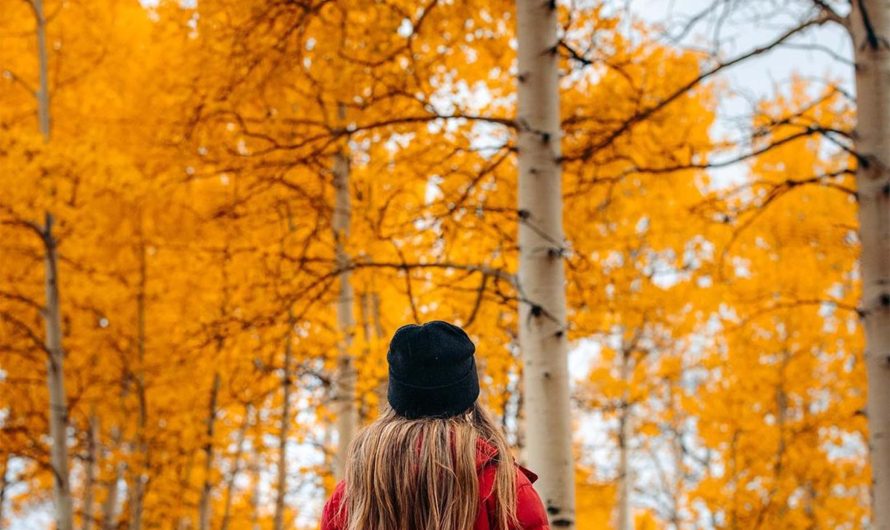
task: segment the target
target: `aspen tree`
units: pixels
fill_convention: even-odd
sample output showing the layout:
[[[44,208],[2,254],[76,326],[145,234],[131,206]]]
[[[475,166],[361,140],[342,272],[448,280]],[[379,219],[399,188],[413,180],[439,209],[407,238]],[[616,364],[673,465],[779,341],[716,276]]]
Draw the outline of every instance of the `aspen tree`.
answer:
[[[9,485],[8,477],[7,479],[10,456],[9,454],[4,454],[2,458],[2,466],[0,466],[0,526],[2,526],[4,521],[4,510],[6,502],[6,498]]]
[[[335,155],[333,170],[335,201],[332,223],[339,280],[339,289],[337,301],[337,318],[339,337],[337,365],[334,387],[337,416],[338,443],[335,461],[335,476],[339,478],[343,476],[345,469],[345,460],[349,445],[358,427],[358,412],[355,405],[355,370],[350,348],[354,331],[353,303],[354,297],[350,281],[351,275],[349,269],[350,260],[346,248],[349,236],[351,211],[349,178],[350,168],[348,152],[344,141]],[[338,122],[342,126],[345,119],[345,106],[339,102],[337,110]]]
[[[282,388],[282,410],[279,428],[276,485],[276,494],[273,530],[284,530],[285,499],[287,491],[287,447],[291,413],[291,402],[293,362],[293,337],[295,321],[291,310],[289,312],[288,325],[285,340],[284,361],[281,384]]]
[[[214,438],[216,426],[218,403],[221,380],[220,372],[215,372],[213,378],[206,421],[205,443],[203,449],[204,456],[203,481],[199,503],[198,530],[209,530],[211,523],[211,506],[210,499],[213,483],[211,479],[214,463]]]
[[[50,398],[49,416],[51,443],[51,462],[54,479],[55,515],[58,530],[73,530],[73,516],[67,446],[68,408],[64,384],[64,352],[62,344],[62,327],[59,289],[57,243],[52,231],[54,220],[53,215],[47,211],[41,233],[45,252],[45,279],[46,301],[44,312],[46,326],[47,376]],[[32,0],[31,4],[35,14],[40,87],[37,93],[39,128],[45,142],[50,142],[50,108],[46,35],[46,17],[42,0]]]
[[[64,351],[62,345],[62,329],[58,277],[57,244],[52,230],[54,221],[52,214],[46,213],[42,232],[45,250],[46,317],[46,349],[48,353],[47,371],[50,399],[50,414],[51,460],[54,478],[54,488],[56,503],[56,517],[58,530],[71,530],[73,526],[73,519],[67,447],[68,408],[64,384]]]
[[[546,506],[552,527],[571,530],[574,526],[574,468],[567,360],[567,334],[564,264],[565,246],[563,234],[560,150],[561,133],[559,101],[556,2],[541,0],[519,0],[517,4],[518,73],[519,257],[518,289],[521,299],[519,319],[519,343],[524,363],[524,398],[528,463],[541,475],[537,487]]]
[[[866,412],[869,429],[873,484],[872,489],[873,529],[890,530],[890,100],[890,2],[883,0],[861,0],[852,3],[853,8],[849,22],[855,58],[857,120],[855,142],[859,162],[856,174],[860,242],[861,246],[860,267],[862,282],[862,299],[860,309],[865,332],[868,393]]]
[[[98,464],[98,453],[99,421],[94,410],[90,415],[88,422],[87,437],[87,446],[86,465],[84,487],[84,495],[81,519],[81,526],[82,530],[91,530],[94,520],[93,507],[94,509],[94,491],[96,480],[96,472]]]

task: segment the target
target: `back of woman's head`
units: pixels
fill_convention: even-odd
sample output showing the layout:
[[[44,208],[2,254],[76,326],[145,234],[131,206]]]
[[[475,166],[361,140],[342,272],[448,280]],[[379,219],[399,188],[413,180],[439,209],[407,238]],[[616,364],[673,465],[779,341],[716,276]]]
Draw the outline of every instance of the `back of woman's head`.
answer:
[[[381,417],[362,430],[351,445],[346,467],[346,502],[341,505],[348,530],[467,530],[473,528],[480,508],[479,464],[495,465],[495,478],[491,493],[493,509],[489,516],[494,529],[504,530],[515,523],[516,494],[514,465],[505,438],[485,410],[476,403],[479,393],[478,378],[473,357],[475,346],[461,329],[442,321],[434,321],[421,326],[413,325],[401,327],[392,339],[388,355],[389,369],[388,408]],[[487,457],[479,461],[480,450]]]

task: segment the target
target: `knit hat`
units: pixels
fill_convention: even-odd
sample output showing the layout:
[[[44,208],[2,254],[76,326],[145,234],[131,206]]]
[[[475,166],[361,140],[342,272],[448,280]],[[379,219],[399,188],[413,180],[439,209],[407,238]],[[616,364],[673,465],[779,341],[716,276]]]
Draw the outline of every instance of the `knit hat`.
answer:
[[[442,321],[432,321],[421,325],[411,324],[400,327],[392,337],[387,356],[389,367],[388,401],[394,410],[400,415],[410,419],[425,417],[449,417],[458,415],[466,411],[475,403],[480,391],[474,356],[475,346],[464,331],[455,325]]]

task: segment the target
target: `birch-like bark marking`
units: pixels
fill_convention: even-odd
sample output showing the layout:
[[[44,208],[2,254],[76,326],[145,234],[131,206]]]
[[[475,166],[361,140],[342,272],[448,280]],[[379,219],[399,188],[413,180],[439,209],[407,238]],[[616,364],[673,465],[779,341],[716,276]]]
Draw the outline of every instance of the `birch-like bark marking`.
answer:
[[[0,467],[0,528],[4,528],[4,510],[6,502],[6,497],[9,484],[9,479],[7,478],[9,463],[12,455],[5,453],[3,457],[2,464]]]
[[[147,478],[146,474],[150,466],[150,450],[146,437],[146,431],[148,415],[148,405],[145,384],[146,324],[146,298],[148,277],[147,264],[147,250],[142,231],[141,211],[138,254],[139,264],[139,273],[136,297],[137,365],[134,371],[134,381],[138,403],[138,412],[135,450],[139,460],[131,471],[131,475],[128,486],[129,522],[129,530],[141,530],[142,524],[145,487]]]
[[[73,530],[73,517],[67,446],[68,409],[64,381],[64,353],[62,345],[62,327],[59,295],[56,242],[52,231],[53,225],[53,216],[47,212],[43,229],[43,238],[45,250],[45,284],[46,294],[45,321],[46,325],[47,379],[50,400],[49,407],[51,446],[51,466],[54,477],[55,516],[58,530]]]
[[[218,371],[214,375],[210,394],[205,436],[206,438],[203,450],[204,454],[203,483],[199,503],[199,521],[198,530],[210,530],[211,516],[211,505],[210,500],[213,483],[211,479],[214,460],[214,439],[217,414],[217,404],[221,381],[220,375]]]
[[[354,297],[348,268],[350,260],[346,249],[346,245],[349,235],[351,211],[349,183],[350,164],[345,144],[337,152],[334,159],[333,172],[335,200],[332,222],[335,243],[336,263],[339,271],[339,290],[337,302],[337,319],[340,336],[338,351],[337,371],[334,383],[334,399],[337,422],[338,443],[334,465],[335,478],[343,478],[347,452],[358,426],[358,412],[355,405],[355,370],[350,348],[354,331],[353,301]],[[338,119],[342,125],[345,118],[345,107],[341,103],[338,107]]]
[[[117,509],[119,490],[118,484],[124,476],[125,466],[124,462],[113,462],[113,471],[111,476],[106,485],[106,495],[102,507],[102,530],[112,530],[117,528]],[[115,427],[112,434],[113,447],[119,447],[122,438],[122,434],[120,428]]]
[[[220,526],[220,530],[229,530],[231,518],[231,511],[236,479],[242,469],[242,463],[247,432],[252,422],[253,407],[249,404],[245,408],[244,416],[238,431],[236,445],[236,451],[232,459],[231,469],[226,480],[226,485],[223,515]]]
[[[42,235],[45,251],[45,276],[46,304],[44,311],[48,360],[47,382],[50,396],[50,409],[49,416],[51,443],[50,453],[54,484],[55,517],[58,530],[71,530],[73,526],[73,515],[67,449],[67,436],[68,416],[67,399],[64,387],[64,376],[60,302],[59,297],[56,242],[52,233],[53,216],[47,211]],[[43,0],[33,0],[32,5],[35,14],[40,89],[37,94],[39,128],[45,143],[50,140],[50,105],[48,83],[48,53],[46,43],[46,19]]]
[[[249,502],[251,509],[251,530],[261,530],[260,513],[261,492],[260,491],[262,480],[261,476],[262,474],[260,460],[261,456],[258,450],[255,449],[250,460],[249,470],[252,478],[252,484]],[[259,439],[254,439],[254,448],[260,447]]]
[[[872,493],[872,529],[877,530],[890,530],[890,0],[854,0],[850,21],[855,56],[857,121],[855,137],[855,147],[860,159],[856,176],[860,228],[862,293],[861,310],[866,342],[865,356],[868,385],[867,413],[873,482]]]
[[[524,399],[528,464],[541,476],[536,486],[546,506],[552,528],[571,529],[575,527],[574,478],[567,356],[565,281],[563,268],[564,242],[562,220],[561,166],[556,4],[549,0],[518,0],[517,6],[518,78],[519,254],[518,290],[521,297],[519,317],[519,342],[524,362]]]
[[[370,344],[374,341],[382,339],[384,335],[380,314],[380,294],[374,290],[374,282],[372,278],[371,285],[371,290],[363,292],[359,295],[360,327],[363,332],[365,347],[360,355],[369,356],[371,352]],[[378,402],[377,410],[370,410],[364,401],[358,417],[362,420],[373,420],[380,411],[380,404],[385,403],[387,399],[388,379],[384,377],[374,389]]]
[[[84,487],[84,497],[82,511],[82,530],[91,530],[94,522],[95,517],[93,512],[94,508],[94,491],[96,480],[96,471],[98,464],[98,452],[99,420],[94,411],[89,418],[89,425],[87,433],[87,452]]]
[[[38,119],[40,131],[46,142],[50,137],[50,105],[48,83],[48,53],[46,45],[46,18],[43,4],[43,0],[32,0],[32,4],[34,11],[36,22],[36,28],[39,74],[39,90],[36,95],[38,104]]]
[[[295,323],[291,315],[289,322],[285,346],[284,364],[282,378],[282,414],[279,428],[277,474],[276,487],[276,500],[274,516],[274,530],[284,530],[285,499],[287,491],[287,446],[290,422],[290,407],[292,383],[292,361],[293,355],[292,336]]]
[[[631,349],[622,348],[622,363],[620,369],[620,377],[625,386],[620,409],[618,438],[619,446],[619,492],[617,518],[619,522],[616,526],[618,530],[633,530],[632,512],[630,502],[630,497],[633,481],[633,475],[630,466],[630,449],[629,445],[632,433],[631,425],[632,415],[632,410],[630,402],[630,394],[628,390],[631,381]]]

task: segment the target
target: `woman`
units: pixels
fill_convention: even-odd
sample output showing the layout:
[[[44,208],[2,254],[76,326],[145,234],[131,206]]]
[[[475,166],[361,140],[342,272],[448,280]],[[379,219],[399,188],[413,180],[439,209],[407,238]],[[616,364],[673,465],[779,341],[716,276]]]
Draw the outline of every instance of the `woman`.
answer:
[[[360,433],[350,446],[345,475],[324,507],[321,530],[549,530],[544,506],[531,484],[537,477],[529,471],[515,464],[504,437],[488,414],[476,401],[479,395],[479,383],[474,357],[475,347],[465,332],[458,327],[442,321],[434,321],[421,325],[407,325],[398,329],[391,340],[387,358],[389,364],[388,411]]]

